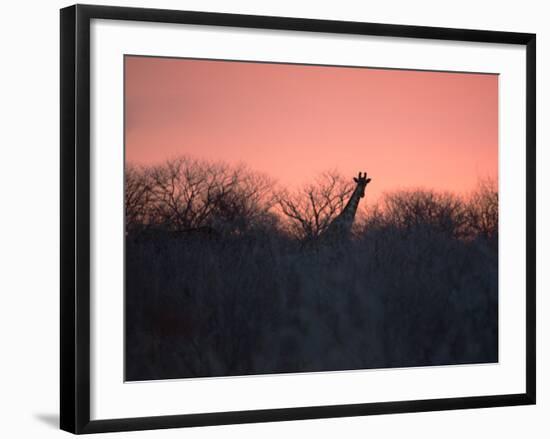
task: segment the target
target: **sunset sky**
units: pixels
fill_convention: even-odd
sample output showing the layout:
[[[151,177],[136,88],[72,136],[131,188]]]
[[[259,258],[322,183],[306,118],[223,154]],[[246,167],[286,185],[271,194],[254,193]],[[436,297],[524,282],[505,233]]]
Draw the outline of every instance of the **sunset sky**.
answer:
[[[479,178],[496,178],[498,170],[498,75],[428,72],[397,70],[195,60],[125,56],[125,141],[126,161],[138,164],[156,164],[181,154],[236,164],[244,163],[254,170],[264,172],[291,189],[312,181],[317,174],[332,168],[351,178],[361,171],[367,171],[372,180],[366,195],[375,201],[382,192],[398,189],[424,187],[463,193],[473,189]]]

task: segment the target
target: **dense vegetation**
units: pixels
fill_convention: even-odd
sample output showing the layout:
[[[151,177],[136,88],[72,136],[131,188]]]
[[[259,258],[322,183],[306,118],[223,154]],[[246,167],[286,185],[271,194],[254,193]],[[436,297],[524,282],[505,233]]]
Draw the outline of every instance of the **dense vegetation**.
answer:
[[[342,209],[353,188],[353,181],[328,171],[315,182],[292,193],[281,189],[269,178],[241,167],[181,158],[152,168],[126,167],[126,378],[131,380],[294,372],[494,362],[498,360],[498,197],[495,183],[481,181],[476,191],[467,197],[427,190],[409,190],[386,194],[379,206],[370,206],[358,213],[351,239],[328,243],[317,238]]]

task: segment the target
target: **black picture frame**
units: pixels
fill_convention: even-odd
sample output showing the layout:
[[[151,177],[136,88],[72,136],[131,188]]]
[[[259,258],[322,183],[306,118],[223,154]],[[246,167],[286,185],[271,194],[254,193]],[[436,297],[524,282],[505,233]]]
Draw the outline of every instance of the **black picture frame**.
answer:
[[[61,312],[60,387],[60,425],[62,429],[76,434],[151,429],[337,417],[535,404],[536,399],[535,242],[535,212],[536,76],[536,34],[352,22],[167,10],[101,6],[75,5],[60,10],[60,58],[61,216],[61,278],[60,301]],[[526,254],[527,281],[526,288],[526,392],[516,394],[306,407],[214,413],[188,414],[120,419],[90,420],[90,133],[90,23],[91,19],[122,20],[300,31],[329,33],[512,44],[526,46],[526,161],[527,165]]]

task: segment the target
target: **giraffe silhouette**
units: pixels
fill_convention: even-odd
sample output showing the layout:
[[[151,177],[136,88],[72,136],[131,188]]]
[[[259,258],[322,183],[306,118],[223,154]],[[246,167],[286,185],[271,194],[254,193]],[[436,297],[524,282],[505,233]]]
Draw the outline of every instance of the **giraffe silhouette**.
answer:
[[[359,172],[358,177],[353,177],[357,185],[346,205],[340,214],[332,221],[321,235],[322,238],[328,238],[338,240],[344,240],[350,237],[352,227],[360,200],[364,197],[366,187],[370,182],[372,178],[367,178],[367,172],[363,173]]]

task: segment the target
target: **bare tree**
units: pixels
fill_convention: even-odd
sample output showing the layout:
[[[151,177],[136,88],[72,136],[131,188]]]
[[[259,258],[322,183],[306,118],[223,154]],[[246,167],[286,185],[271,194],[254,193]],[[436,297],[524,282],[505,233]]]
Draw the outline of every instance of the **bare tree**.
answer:
[[[159,165],[147,168],[137,168],[131,165],[127,166],[126,192],[127,206],[127,221],[141,226],[161,228],[165,230],[180,231],[213,226],[230,231],[242,231],[268,218],[272,220],[268,211],[274,205],[273,181],[264,175],[250,171],[244,166],[231,167],[219,162],[211,162],[184,157],[179,157]]]
[[[276,221],[276,216],[270,211],[275,204],[274,181],[266,175],[249,170],[246,166],[241,165],[231,170],[231,181],[235,183],[230,186],[230,189],[218,194],[212,214],[212,218],[216,226],[233,233],[241,233],[250,229],[261,228],[267,225],[273,227]]]
[[[497,181],[486,179],[479,181],[476,190],[470,196],[466,205],[466,210],[468,225],[472,234],[489,239],[494,238],[498,233],[498,214],[499,206]]]
[[[288,220],[287,229],[293,235],[301,239],[309,239],[318,237],[343,209],[354,188],[353,180],[348,181],[335,171],[329,171],[320,175],[313,184],[309,184],[292,193],[285,191],[280,191],[277,195],[277,203],[281,212]]]
[[[179,230],[202,226],[213,207],[214,199],[221,187],[226,185],[221,183],[226,178],[227,170],[220,165],[204,164],[186,157],[168,161],[162,165],[154,167],[149,170],[152,188],[152,194],[150,208],[153,222],[171,229]]]
[[[413,232],[419,228],[442,232],[454,238],[463,239],[473,239],[477,237],[492,239],[498,235],[498,190],[496,182],[492,180],[481,180],[475,190],[467,196],[460,196],[450,193],[419,189],[415,190],[403,190],[385,194],[380,204],[370,206],[358,223],[358,229],[361,234],[388,228],[402,232]]]
[[[377,221],[394,226],[403,231],[410,231],[419,227],[429,228],[436,231],[444,233],[457,238],[465,236],[466,214],[463,200],[458,196],[445,192],[441,193],[430,190],[422,190],[403,190],[390,193],[385,195],[382,208],[377,211]]]
[[[149,221],[149,210],[151,195],[151,188],[147,173],[143,167],[135,166],[130,164],[126,166],[125,173],[125,207],[126,229],[127,233],[132,231]]]

